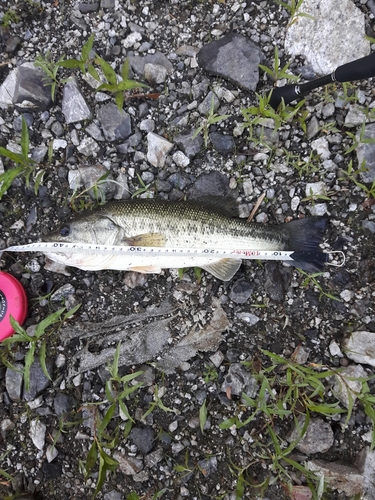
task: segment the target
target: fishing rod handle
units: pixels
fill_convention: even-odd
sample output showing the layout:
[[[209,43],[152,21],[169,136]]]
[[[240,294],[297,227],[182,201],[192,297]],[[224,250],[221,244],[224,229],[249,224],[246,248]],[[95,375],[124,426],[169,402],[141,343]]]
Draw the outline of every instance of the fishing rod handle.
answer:
[[[341,82],[345,82],[358,80],[370,78],[375,76],[375,51],[369,55],[351,62],[338,67],[332,74],[334,81]]]

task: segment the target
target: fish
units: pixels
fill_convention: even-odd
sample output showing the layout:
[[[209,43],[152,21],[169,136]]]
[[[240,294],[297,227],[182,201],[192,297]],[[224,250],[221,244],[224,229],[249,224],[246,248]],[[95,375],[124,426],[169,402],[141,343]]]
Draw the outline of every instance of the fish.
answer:
[[[328,221],[323,217],[308,217],[277,225],[260,225],[234,216],[233,207],[228,208],[224,200],[203,200],[172,201],[157,199],[131,199],[110,201],[90,211],[85,210],[44,237],[47,242],[71,243],[172,248],[208,248],[230,250],[242,249],[253,250],[285,250],[295,252],[294,260],[289,262],[293,265],[309,272],[321,271],[327,259],[327,254],[323,253],[319,246],[324,236]],[[160,273],[162,269],[198,267],[202,268],[220,280],[229,281],[238,270],[242,262],[240,258],[218,257],[200,254],[194,255],[133,255],[72,253],[66,252],[54,253],[43,252],[53,261],[84,270],[95,271],[108,269],[134,271],[142,273]]]

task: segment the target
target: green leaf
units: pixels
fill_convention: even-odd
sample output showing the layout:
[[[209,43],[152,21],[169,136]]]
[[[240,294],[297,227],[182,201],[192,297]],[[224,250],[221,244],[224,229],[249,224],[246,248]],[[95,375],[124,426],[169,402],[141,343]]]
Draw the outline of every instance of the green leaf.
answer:
[[[32,343],[27,353],[26,354],[25,358],[24,373],[24,380],[26,391],[29,391],[30,387],[30,369],[32,364],[34,360],[35,348],[35,343]]]
[[[35,338],[39,338],[44,334],[46,329],[51,325],[59,321],[61,316],[65,310],[65,308],[62,308],[57,311],[51,314],[41,321],[37,326],[35,330]]]
[[[46,341],[44,338],[43,341],[41,345],[39,354],[41,366],[44,374],[50,380],[52,380],[50,375],[47,369],[46,362]]]
[[[82,62],[82,61],[75,59],[69,59],[57,63],[59,66],[72,69],[78,68],[82,68],[82,65],[84,68],[84,64]]]
[[[142,83],[134,80],[124,80],[120,82],[116,86],[118,91],[124,91],[133,89],[138,88],[146,88],[149,86],[147,85]]]
[[[86,479],[88,478],[97,460],[98,454],[97,442],[94,440],[88,453],[86,460]]]
[[[97,432],[99,436],[102,434],[107,427],[113,417],[115,409],[116,409],[116,404],[112,403],[106,412],[102,421],[97,429]]]
[[[78,304],[64,314],[63,321],[72,317],[77,311],[81,306],[83,304]]]
[[[24,158],[22,154],[18,153],[16,153],[6,148],[2,147],[0,147],[0,156],[3,156],[9,159],[15,163],[17,164],[22,163],[23,165],[24,161]]]
[[[115,93],[115,101],[118,108],[119,109],[121,110],[123,108],[124,100],[124,93],[122,91]]]
[[[121,345],[121,341],[120,341],[117,346],[114,357],[112,365],[110,368],[110,373],[112,377],[116,379],[118,375],[119,361]]]
[[[109,84],[114,85],[118,84],[117,83],[117,76],[115,72],[109,63],[102,58],[98,56],[97,55],[96,60],[100,65],[107,80]]]
[[[121,71],[122,80],[127,81],[129,77],[129,60],[127,57],[123,64]]]
[[[86,62],[89,58],[91,50],[92,52],[93,45],[95,38],[95,34],[92,34],[84,45],[83,45],[81,53],[82,57],[82,61]]]
[[[223,429],[227,429],[236,424],[237,421],[236,417],[233,417],[224,421],[219,424],[219,428],[225,430]]]
[[[21,167],[17,167],[8,170],[4,172],[4,173],[0,175],[0,199],[10,187],[15,178],[21,173],[23,172],[23,168]]]
[[[87,68],[87,69],[89,73],[95,80],[100,81],[100,77],[97,71],[93,65],[91,64],[89,64]]]
[[[200,408],[199,413],[199,418],[200,428],[203,435],[204,433],[204,428],[207,418],[207,413],[206,398]]]
[[[242,472],[238,477],[237,479],[236,492],[235,491],[236,496],[236,500],[242,500],[242,499],[244,495],[245,483]]]

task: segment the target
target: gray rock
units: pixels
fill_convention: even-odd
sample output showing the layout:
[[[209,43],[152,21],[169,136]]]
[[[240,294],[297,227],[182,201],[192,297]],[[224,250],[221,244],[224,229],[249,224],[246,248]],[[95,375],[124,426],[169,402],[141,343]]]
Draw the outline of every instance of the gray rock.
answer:
[[[370,450],[369,448],[366,448],[361,451],[357,461],[359,470],[363,475],[363,487],[364,493],[362,497],[363,500],[375,500],[375,478],[374,474],[375,466],[375,452]]]
[[[292,55],[303,55],[318,75],[324,75],[330,73],[339,66],[364,56],[370,52],[370,42],[365,39],[365,16],[357,6],[350,0],[311,0],[304,0],[301,6],[300,11],[313,17],[298,16],[298,22],[292,23],[287,30],[285,41],[285,50]]]
[[[156,167],[163,167],[165,163],[167,155],[171,150],[173,148],[173,144],[164,138],[150,131],[147,135],[148,146],[147,155],[147,159],[149,163]]]
[[[126,175],[124,173],[120,172],[116,179],[115,190],[115,192],[113,198],[117,200],[122,199],[126,199],[130,198],[130,193]]]
[[[47,146],[41,145],[34,148],[31,153],[31,158],[37,163],[42,163],[44,160],[48,152],[48,150]]]
[[[190,164],[190,160],[188,156],[187,156],[181,151],[176,151],[173,155],[173,160],[177,166],[182,167],[182,168],[186,167]]]
[[[362,364],[368,364],[375,367],[375,332],[365,331],[354,331],[348,338],[343,340],[343,348],[347,357],[357,363]]]
[[[187,157],[191,159],[195,157],[201,150],[203,144],[203,140],[201,135],[197,135],[193,140],[194,132],[189,133],[176,135],[174,139],[175,144],[182,150]]]
[[[113,10],[115,7],[115,0],[101,0],[100,5],[102,9],[108,9]]]
[[[46,431],[46,425],[38,419],[35,419],[30,422],[30,430],[29,432],[31,440],[32,438],[33,443],[37,449],[41,450],[44,448]]]
[[[154,444],[155,434],[153,430],[149,427],[133,427],[129,435],[129,439],[141,452],[145,454],[151,451]]]
[[[291,277],[292,272],[290,267],[281,266],[279,262],[269,261],[264,264],[265,273],[264,276],[264,289],[271,299],[277,302],[282,302],[285,298],[285,294],[287,290],[288,283],[290,283]]]
[[[222,155],[228,155],[233,153],[235,146],[234,139],[230,135],[226,135],[216,132],[211,132],[209,135],[212,145],[215,150]]]
[[[309,455],[315,453],[323,453],[330,449],[333,444],[334,438],[333,432],[331,427],[328,423],[321,419],[315,418],[317,419],[311,419],[304,435],[301,440],[297,443],[296,448],[303,453]],[[297,440],[300,438],[302,429],[305,421],[305,416],[301,415],[298,419],[299,427],[295,428],[287,437],[288,442],[292,442]]]
[[[16,35],[11,35],[6,42],[5,51],[6,52],[11,53],[15,51],[17,49],[21,42],[21,38]]]
[[[228,373],[225,377],[221,387],[221,392],[227,392],[229,388],[231,395],[240,396],[244,392],[248,397],[253,398],[255,397],[258,391],[258,383],[255,377],[253,377],[249,371],[245,369],[245,367],[239,363],[232,363],[229,368]]]
[[[124,110],[120,109],[113,103],[109,103],[100,107],[98,113],[98,117],[106,140],[111,142],[114,141],[123,140],[130,136],[132,132],[131,120],[129,115]]]
[[[314,114],[307,125],[307,139],[310,140],[318,134],[319,130],[319,123],[317,118]]]
[[[100,148],[96,141],[91,137],[85,137],[81,142],[77,148],[80,153],[86,157],[88,157],[94,155],[98,152]]]
[[[91,137],[97,141],[101,142],[105,141],[105,139],[100,128],[99,127],[96,123],[92,122],[87,126],[85,130]]]
[[[51,379],[46,376],[41,366],[39,359],[34,361],[31,365],[30,370],[30,386],[28,391],[24,390],[23,399],[27,401],[32,401],[46,389],[51,383]],[[51,377],[52,372],[53,360],[47,357],[46,361],[46,365],[47,371]]]
[[[361,494],[363,490],[363,476],[357,468],[336,462],[328,462],[321,460],[313,460],[307,462],[307,468],[311,471],[323,474],[325,479],[329,483],[330,489],[337,490],[345,495],[349,498],[353,498],[357,495]]]
[[[259,74],[258,65],[263,61],[264,57],[259,47],[248,38],[237,33],[231,32],[224,36],[222,39],[213,41],[203,46],[198,55],[198,61],[204,70],[208,72],[223,78],[246,90],[255,90],[259,79]]]
[[[167,69],[163,66],[158,64],[146,63],[144,67],[144,76],[147,81],[152,85],[156,85],[164,83],[167,77],[168,73]]]
[[[75,406],[76,405],[76,401],[74,398],[63,393],[59,393],[55,396],[54,401],[54,411],[58,417],[66,414],[70,412]]]
[[[362,226],[365,230],[366,229],[372,233],[375,233],[375,222],[373,221],[365,220],[363,221],[362,222]]]
[[[123,499],[123,495],[115,490],[113,490],[109,492],[104,494],[104,500],[121,500]]]
[[[100,198],[108,200],[112,199],[116,191],[116,185],[112,180],[112,176],[108,169],[99,163],[92,166],[83,166],[79,167],[79,171],[84,186],[88,191],[88,193],[93,200],[98,199],[98,193]],[[101,179],[105,176],[107,176],[105,179]],[[96,187],[94,190],[94,185]]]
[[[59,302],[67,298],[75,293],[75,289],[72,284],[66,283],[55,291],[51,296],[51,301],[54,302]]]
[[[189,198],[197,198],[207,196],[220,196],[224,197],[228,196],[230,191],[229,184],[229,180],[227,176],[217,171],[207,173],[203,174],[196,180],[193,187],[189,191]]]
[[[347,115],[346,114],[344,125],[349,128],[361,126],[363,122],[366,118],[366,116],[362,109],[361,109],[357,104],[350,105]]]
[[[182,175],[178,173],[175,173],[168,177],[168,182],[173,188],[177,188],[181,190],[185,189],[188,183],[188,179]]]
[[[123,474],[128,475],[134,475],[140,472],[143,468],[143,461],[134,457],[122,454],[118,452],[114,452],[113,456],[119,463],[119,468]]]
[[[210,91],[202,102],[198,107],[198,111],[203,115],[207,115],[210,113],[212,104],[212,98],[214,103],[213,108],[213,112],[217,111],[220,105],[220,102],[217,96],[214,92]]]
[[[6,371],[5,380],[5,385],[9,398],[13,401],[19,402],[21,399],[23,379],[23,365],[19,363],[15,363],[14,366],[15,370],[13,370],[8,367]]]
[[[92,114],[78,86],[78,84],[75,78],[70,78],[63,88],[62,113],[63,113],[67,124],[74,123],[86,120],[91,119]]]
[[[242,321],[250,325],[250,326],[254,326],[256,324],[260,321],[260,318],[254,314],[244,311],[236,314],[237,317]]]
[[[46,85],[46,76],[41,69],[29,64],[24,64],[17,68],[15,75],[16,76],[13,99],[13,104],[22,111],[43,111],[50,107],[52,102],[50,85]]]
[[[364,164],[367,171],[359,173],[363,182],[372,183],[375,179],[375,143],[369,143],[360,143],[356,150],[358,162],[360,166]],[[365,128],[364,139],[375,139],[375,123],[370,123],[372,124],[367,124]],[[358,138],[359,140],[359,133]]]
[[[217,463],[218,465],[217,458],[213,456],[207,459],[203,459],[198,461],[198,465],[200,470],[205,477],[209,476],[217,471]]]
[[[354,402],[357,398],[356,394],[359,394],[362,390],[362,383],[359,378],[367,379],[367,374],[361,365],[349,365],[341,370],[339,374],[335,376],[336,383],[333,388],[333,392],[336,398],[347,408],[349,407],[351,401]]]
[[[229,294],[230,299],[234,302],[238,304],[242,304],[246,303],[251,296],[255,288],[254,284],[250,283],[244,279],[240,279],[235,281],[231,287]]]
[[[148,54],[143,57],[139,56],[130,56],[129,61],[131,68],[139,75],[143,76],[145,72],[145,65],[148,64],[158,65],[164,67],[169,74],[173,70],[173,66],[169,59],[165,55],[160,52],[156,52],[153,54]]]
[[[91,13],[92,12],[97,12],[99,9],[99,2],[95,2],[91,3],[79,3],[78,6],[79,11],[83,14]]]

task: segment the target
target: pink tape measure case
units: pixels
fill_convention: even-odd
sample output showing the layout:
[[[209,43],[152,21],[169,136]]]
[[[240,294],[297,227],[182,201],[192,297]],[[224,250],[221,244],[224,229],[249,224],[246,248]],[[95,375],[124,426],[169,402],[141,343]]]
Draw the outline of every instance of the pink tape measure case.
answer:
[[[26,292],[20,282],[12,276],[4,272],[0,272],[0,341],[4,340],[12,335],[15,332],[10,323],[10,315],[19,323],[22,324],[26,318],[28,309]]]

